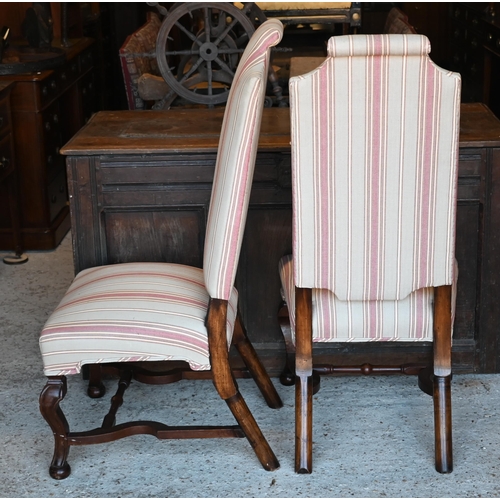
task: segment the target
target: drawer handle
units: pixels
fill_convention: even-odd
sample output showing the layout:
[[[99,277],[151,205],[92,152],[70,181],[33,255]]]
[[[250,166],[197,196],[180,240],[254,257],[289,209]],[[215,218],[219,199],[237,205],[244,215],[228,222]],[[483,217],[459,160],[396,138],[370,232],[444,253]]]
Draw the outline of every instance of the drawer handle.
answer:
[[[48,164],[52,164],[53,162],[53,156],[51,155],[50,154],[47,158],[47,162]]]
[[[50,85],[51,85],[52,90],[53,89],[56,89],[57,85],[57,84],[55,80],[53,80]]]
[[[42,89],[42,94],[45,96],[47,96],[48,93],[48,89],[45,85]]]
[[[51,203],[56,203],[57,199],[57,196],[55,195],[54,194],[51,198]]]
[[[58,115],[56,114],[54,114],[53,119],[54,123],[56,123],[57,124],[59,120]]]
[[[51,130],[51,126],[49,122],[46,122],[45,124],[45,128],[48,132],[49,131]]]
[[[61,78],[64,82],[67,78],[66,74],[64,71],[61,75]]]

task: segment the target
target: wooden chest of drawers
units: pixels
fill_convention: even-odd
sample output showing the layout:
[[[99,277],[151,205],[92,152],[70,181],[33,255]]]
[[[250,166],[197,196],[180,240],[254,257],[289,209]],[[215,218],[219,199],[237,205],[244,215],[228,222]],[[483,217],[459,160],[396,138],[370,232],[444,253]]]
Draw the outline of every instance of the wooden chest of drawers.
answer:
[[[21,222],[21,239],[25,249],[41,250],[55,248],[69,229],[70,223],[64,158],[59,153],[60,148],[81,128],[95,110],[95,86],[93,71],[93,39],[79,39],[67,51],[66,61],[61,67],[36,73],[0,76],[0,82],[10,80],[14,82],[11,95],[12,121],[12,132],[18,172]],[[13,235],[7,212],[6,200],[3,196],[0,200],[0,249],[13,248]]]

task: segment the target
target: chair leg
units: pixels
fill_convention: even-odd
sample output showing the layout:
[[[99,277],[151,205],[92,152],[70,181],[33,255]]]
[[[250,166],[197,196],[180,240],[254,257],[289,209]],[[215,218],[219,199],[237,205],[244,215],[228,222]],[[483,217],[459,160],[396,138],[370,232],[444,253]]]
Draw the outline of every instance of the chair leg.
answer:
[[[240,393],[238,391],[235,395],[225,400],[228,405],[235,418],[239,424],[265,470],[270,471],[274,471],[280,467],[279,461],[275,455],[261,431],[253,416]]]
[[[280,308],[278,314],[278,321],[284,338],[286,354],[286,359],[285,366],[280,376],[280,383],[285,386],[293,386],[295,382],[295,345],[292,336],[288,306],[284,303]]]
[[[267,470],[274,470],[279,467],[279,463],[275,455],[267,442],[239,391],[229,364],[227,344],[226,326],[227,312],[227,300],[211,299],[206,322],[208,336],[213,382],[220,397],[225,400],[230,409],[254,450],[263,467]]]
[[[269,407],[275,409],[281,408],[283,403],[258,356],[249,340],[239,313],[238,313],[233,336],[235,346],[260,390]]]
[[[296,430],[295,441],[295,471],[298,473],[312,473],[312,467],[312,406],[313,382],[312,376],[297,376],[295,388],[295,426]]]
[[[89,382],[87,392],[88,396],[92,398],[99,398],[105,395],[105,387],[102,381],[102,369],[101,364],[94,364],[89,366]]]
[[[54,455],[49,470],[50,476],[55,479],[64,479],[70,475],[71,469],[67,461],[70,446],[68,442],[69,425],[59,405],[64,398],[67,392],[66,377],[49,377],[47,383],[41,393],[40,398],[40,410],[42,415],[49,425],[52,430],[54,437]]]
[[[451,390],[451,286],[435,287],[434,302],[434,380],[433,386],[435,437],[435,458],[436,470],[441,473],[449,473],[453,470],[452,447],[452,415]]]
[[[312,438],[313,434],[312,417],[313,372],[312,347],[312,291],[308,289],[295,288],[296,320],[296,352],[295,369],[296,377],[295,382],[296,386],[295,417],[296,421],[295,452],[295,472],[300,473],[312,473]]]
[[[452,450],[452,425],[451,421],[452,417],[451,406],[451,376],[443,377],[434,377],[434,408],[435,442],[435,450],[436,470],[441,473],[449,473],[453,471]]]

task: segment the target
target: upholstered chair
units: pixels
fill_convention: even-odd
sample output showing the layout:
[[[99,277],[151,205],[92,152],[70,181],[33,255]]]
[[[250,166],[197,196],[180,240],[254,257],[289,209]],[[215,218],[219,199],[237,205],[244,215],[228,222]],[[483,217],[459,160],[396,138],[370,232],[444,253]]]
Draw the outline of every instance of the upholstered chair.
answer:
[[[226,106],[217,156],[204,251],[204,269],[169,263],[125,263],[86,269],[78,274],[57,308],[48,319],[40,335],[40,346],[47,383],[40,396],[40,408],[54,435],[55,449],[49,472],[53,478],[61,479],[71,474],[67,458],[71,445],[102,443],[137,434],[152,434],[159,438],[247,437],[264,469],[273,470],[280,465],[239,391],[229,363],[229,349],[232,343],[236,347],[270,407],[279,408],[282,402],[248,339],[238,312],[238,293],[233,287],[245,224],[253,175],[268,73],[270,49],[281,40],[283,28],[279,20],[269,20],[258,28],[247,45],[237,69]],[[217,391],[233,413],[238,425],[213,427],[172,427],[158,422],[138,421],[115,425],[115,414],[123,399],[123,393],[136,375],[134,361],[143,363],[170,360],[186,361],[194,371],[210,371]],[[119,387],[101,427],[85,432],[71,432],[60,405],[67,391],[67,376],[79,374],[85,364],[94,368],[115,366],[121,373]],[[100,395],[99,377],[91,376],[91,393]]]
[[[460,75],[436,67],[429,57],[430,45],[425,35],[356,35],[333,37],[328,42],[328,58],[314,71],[290,79],[293,215],[293,255],[285,256],[279,265],[284,297],[289,311],[289,328],[283,328],[288,349],[295,352],[296,422],[296,472],[312,471],[312,428],[313,342],[355,343],[402,342],[433,342],[433,376],[428,377],[434,397],[436,468],[441,472],[452,471],[451,414],[451,344],[457,270],[454,253],[457,192],[457,171],[460,89]],[[404,367],[380,367],[363,364],[356,367],[339,367],[338,371],[364,373],[404,371]],[[335,366],[322,373],[336,373]]]

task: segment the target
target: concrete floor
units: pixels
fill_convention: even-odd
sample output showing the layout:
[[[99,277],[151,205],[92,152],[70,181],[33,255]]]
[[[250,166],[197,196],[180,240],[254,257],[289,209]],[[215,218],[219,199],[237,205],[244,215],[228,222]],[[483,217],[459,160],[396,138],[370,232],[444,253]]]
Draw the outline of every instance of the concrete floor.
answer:
[[[73,273],[70,235],[53,252],[29,252],[29,262],[20,266],[0,265],[0,462],[0,497],[500,497],[500,375],[456,375],[453,382],[454,473],[442,476],[434,471],[432,401],[417,388],[415,377],[324,378],[314,404],[314,473],[301,477],[293,472],[294,410],[294,390],[277,385],[285,405],[280,411],[267,408],[251,380],[241,380],[240,388],[268,440],[281,462],[281,468],[274,472],[264,472],[245,439],[161,441],[149,436],[136,436],[109,444],[71,448],[69,459],[73,472],[67,480],[55,481],[47,474],[52,452],[52,435],[38,411],[38,395],[45,383],[37,342],[38,332],[72,280]],[[155,387],[132,384],[117,418],[157,419],[173,425],[195,423],[234,423],[229,410],[218,398],[210,381],[185,381],[171,386]],[[110,393],[102,400],[89,400],[85,395],[85,385],[79,376],[70,377],[68,395],[62,404],[73,430],[82,430],[88,425],[96,426],[106,412],[114,380],[106,381]]]

